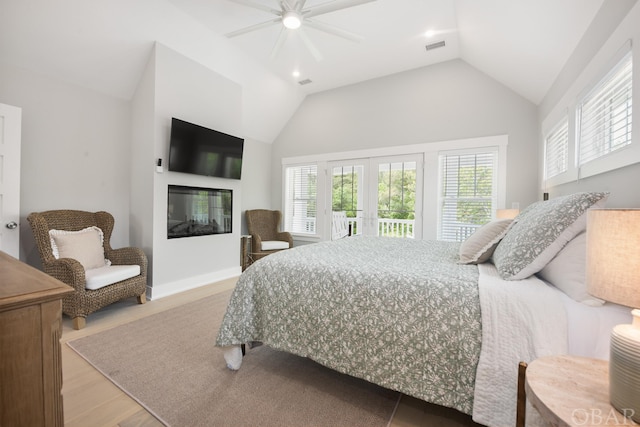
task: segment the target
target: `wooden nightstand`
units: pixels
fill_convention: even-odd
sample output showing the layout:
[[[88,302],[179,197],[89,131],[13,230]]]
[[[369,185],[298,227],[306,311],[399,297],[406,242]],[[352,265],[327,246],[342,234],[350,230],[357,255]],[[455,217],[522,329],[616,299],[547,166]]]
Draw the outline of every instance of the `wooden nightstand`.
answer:
[[[636,425],[631,419],[625,417],[609,404],[609,378],[607,361],[573,356],[562,355],[545,357],[540,358],[530,363],[526,371],[525,389],[527,398],[539,412],[543,419],[555,426],[577,426]]]

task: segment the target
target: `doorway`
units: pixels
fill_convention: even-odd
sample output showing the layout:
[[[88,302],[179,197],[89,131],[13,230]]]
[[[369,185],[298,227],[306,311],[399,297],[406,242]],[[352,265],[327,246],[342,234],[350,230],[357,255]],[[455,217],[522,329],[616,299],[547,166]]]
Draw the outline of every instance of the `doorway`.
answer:
[[[422,235],[421,220],[415,220],[421,218],[422,196],[423,156],[419,154],[397,156],[367,158],[333,162],[328,165],[331,177],[329,198],[333,212],[345,211],[347,216],[352,235],[379,236],[420,239]]]

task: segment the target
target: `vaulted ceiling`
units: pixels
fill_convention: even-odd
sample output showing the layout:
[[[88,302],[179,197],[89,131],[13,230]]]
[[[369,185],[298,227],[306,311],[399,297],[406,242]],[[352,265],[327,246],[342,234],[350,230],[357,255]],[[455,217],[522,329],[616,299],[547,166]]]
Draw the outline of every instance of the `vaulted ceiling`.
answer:
[[[92,0],[0,0],[0,61],[71,81],[125,98],[131,97],[155,40],[195,58],[198,50],[214,49],[207,37],[223,40],[230,47],[216,60],[222,62],[230,50],[235,50],[305,93],[312,93],[456,58],[460,58],[538,105],[602,4],[603,0],[378,0],[366,2],[347,0],[306,0],[304,10],[326,4],[331,10],[343,4],[363,3],[312,17],[316,24],[313,28],[303,21],[302,30],[289,30],[276,52],[272,54],[282,28],[279,22],[229,39],[225,34],[276,18],[267,9],[279,9],[287,0]],[[362,36],[362,40],[357,42],[317,29],[325,24]],[[426,45],[444,41],[444,47],[428,50]],[[298,82],[309,79],[311,83],[302,86]],[[188,34],[197,34],[198,44]],[[292,6],[299,0],[288,0]]]
[[[456,58],[461,58],[537,104],[545,94],[602,4],[602,0],[383,0],[365,2],[343,0],[306,0],[304,7],[311,10],[317,5],[364,3],[352,7],[314,16],[313,21],[360,35],[363,39],[357,42],[302,24],[300,30],[284,30],[290,33],[273,57],[272,53],[283,27],[279,23],[231,38],[232,42],[274,72],[293,82],[312,80],[304,90],[314,92]],[[267,5],[279,10],[279,1],[271,0],[233,1],[171,0],[175,5],[206,25],[214,32],[225,34],[273,19],[275,15],[241,3]],[[426,46],[445,41],[445,47],[427,50]],[[292,6],[297,0],[288,0]],[[299,76],[291,75],[298,70]]]

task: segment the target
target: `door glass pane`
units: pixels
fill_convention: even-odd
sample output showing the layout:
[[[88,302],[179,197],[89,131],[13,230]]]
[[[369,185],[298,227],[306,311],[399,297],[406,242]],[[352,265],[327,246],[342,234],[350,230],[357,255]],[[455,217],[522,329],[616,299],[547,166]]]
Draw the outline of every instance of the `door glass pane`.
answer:
[[[345,211],[347,216],[349,226],[351,227],[351,235],[362,234],[362,220],[364,207],[363,198],[363,186],[364,166],[360,165],[352,165],[348,166],[337,166],[332,169],[332,212]]]
[[[377,235],[384,236],[414,238],[416,184],[416,161],[398,162],[380,163],[378,169],[378,182]]]

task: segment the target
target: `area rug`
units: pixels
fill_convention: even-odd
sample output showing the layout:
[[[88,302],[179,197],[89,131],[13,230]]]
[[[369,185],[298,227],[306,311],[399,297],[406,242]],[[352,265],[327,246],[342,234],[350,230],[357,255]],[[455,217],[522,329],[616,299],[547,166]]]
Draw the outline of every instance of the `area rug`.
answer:
[[[69,346],[166,425],[175,427],[208,426],[386,426],[391,418],[399,397],[397,393],[358,379],[332,371],[308,359],[277,351],[266,346],[255,347],[249,350],[240,370],[235,372],[226,368],[222,351],[213,344],[230,295],[229,291],[193,302],[102,332],[68,342]]]

